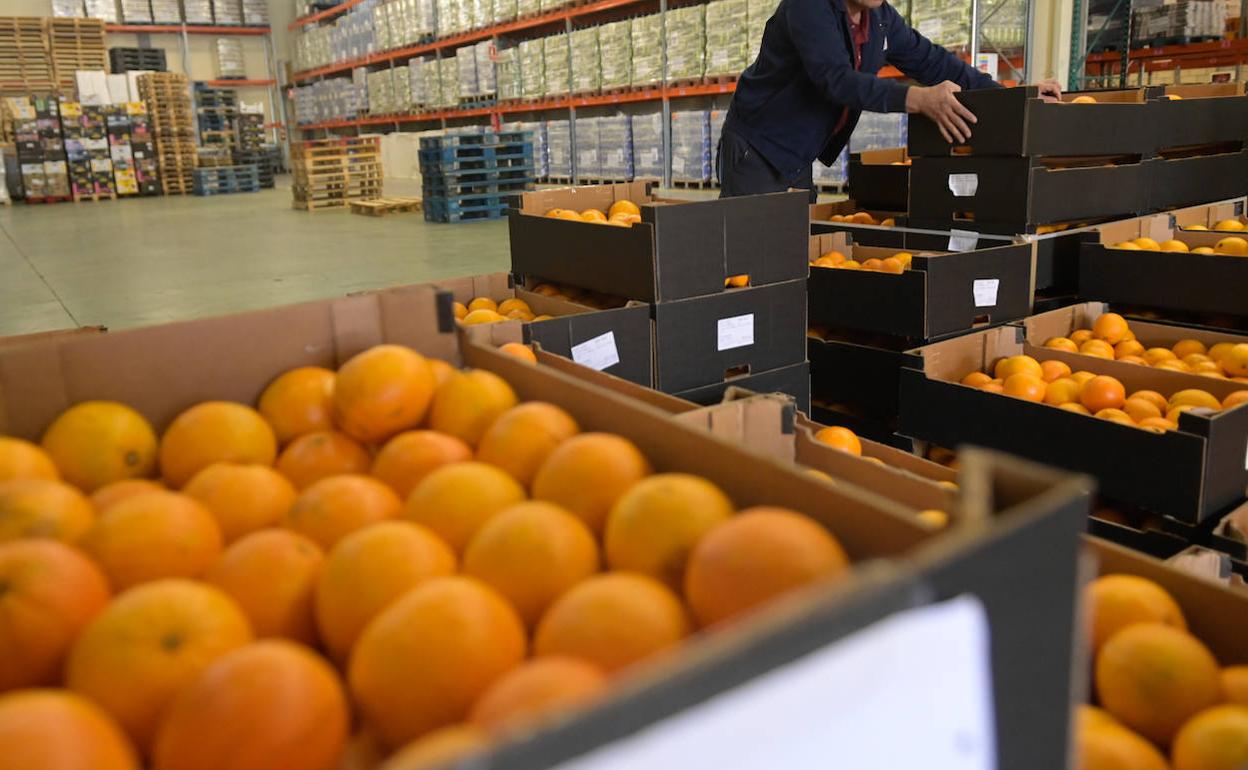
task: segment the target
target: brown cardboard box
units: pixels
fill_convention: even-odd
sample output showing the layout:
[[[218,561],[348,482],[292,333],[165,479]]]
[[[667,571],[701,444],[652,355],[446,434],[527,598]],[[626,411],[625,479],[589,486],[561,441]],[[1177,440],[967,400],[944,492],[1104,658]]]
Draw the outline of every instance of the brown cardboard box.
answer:
[[[1091,329],[1097,318],[1110,310],[1109,304],[1099,302],[1085,302],[1031,316],[1022,320],[1028,345],[1034,347],[1042,347],[1047,340],[1056,337],[1068,337],[1075,331],[1081,329]],[[1197,339],[1210,348],[1215,344],[1226,342],[1234,344],[1248,342],[1248,336],[1152,320],[1128,318],[1129,324],[1137,339],[1145,348],[1160,347],[1170,348],[1179,341],[1186,339]],[[1083,362],[1082,367],[1100,360],[1091,356],[1079,355],[1078,359]]]
[[[0,337],[0,348],[16,347],[33,343],[38,343],[82,335],[90,335],[106,332],[106,327],[94,325],[88,326]]]

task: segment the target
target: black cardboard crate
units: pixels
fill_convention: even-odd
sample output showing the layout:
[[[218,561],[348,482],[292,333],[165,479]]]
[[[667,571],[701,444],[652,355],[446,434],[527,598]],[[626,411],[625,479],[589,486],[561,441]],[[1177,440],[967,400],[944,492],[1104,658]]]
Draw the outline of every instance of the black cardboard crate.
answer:
[[[1149,186],[1149,210],[1160,210],[1243,196],[1248,186],[1248,150],[1180,158],[1159,158],[1149,164],[1152,177]]]
[[[905,201],[902,201],[901,210],[895,211],[867,207],[852,199],[828,203],[810,204],[811,233],[816,234],[836,232],[853,232],[855,242],[867,245],[903,248],[905,236],[900,229],[906,222]],[[878,223],[891,219],[894,223],[887,225],[877,224],[873,225],[831,220],[833,216],[847,216],[861,212],[869,213]]]
[[[655,365],[655,388],[664,392],[675,393],[723,383],[731,378],[777,369],[806,361],[806,280],[798,280],[779,284],[730,290],[706,296],[653,304]]]
[[[1151,120],[1156,127],[1158,148],[1163,149],[1195,146],[1223,142],[1242,142],[1248,139],[1248,96],[1243,83],[1210,83],[1195,85],[1172,85],[1149,89],[1149,96],[1153,99]],[[1181,97],[1172,100],[1167,95]]]
[[[1235,389],[1236,383],[1110,361],[1088,362],[1086,356],[1024,345],[1025,331],[1019,326],[1004,326],[935,343],[912,351],[922,359],[922,368],[906,368],[901,374],[900,433],[951,447],[964,442],[987,446],[1096,477],[1102,495],[1195,524],[1243,498],[1248,482],[1244,443],[1248,433],[1248,408],[1241,407],[1207,415],[1186,412],[1179,416],[1179,429],[1161,434],[961,385],[958,381],[970,371],[984,371],[1002,357],[1026,353],[1040,360],[1058,359],[1072,366],[1117,377],[1129,392],[1150,388],[1166,395],[1184,388],[1205,388],[1221,399]]]
[[[782,393],[792,397],[796,408],[803,413],[810,414],[811,387],[810,366],[804,362],[790,366],[743,376],[712,385],[696,388],[673,394],[678,397],[703,405],[716,404],[723,400],[725,392],[730,388],[736,387],[756,393]]]
[[[899,274],[812,266],[808,283],[810,323],[834,328],[876,333],[914,340],[927,340],[1024,317],[1030,312],[1032,295],[1032,247],[1028,244],[1013,244],[972,251],[914,255],[910,268]],[[835,249],[853,259],[884,258],[894,253],[895,249],[852,245],[844,232],[811,237],[809,251],[811,258]]]
[[[1035,233],[1042,225],[1133,216],[1149,211],[1149,185],[1152,180],[1151,161],[1051,169],[1032,158],[966,156],[941,158],[915,158],[911,167],[909,219],[912,226],[940,229],[963,229],[1008,235]]]
[[[698,201],[654,198],[650,183],[640,181],[528,192],[521,195],[521,209],[508,212],[512,272],[649,302],[661,302],[722,292],[729,276],[749,275],[752,287],[775,284],[806,277],[805,238],[809,228],[808,196],[804,191]],[[642,221],[627,228],[555,219],[543,216],[551,208],[607,210],[615,200],[628,199],[640,205]]]
[[[860,437],[910,453],[916,453],[918,449],[914,440],[897,432],[897,420],[867,414],[848,405],[828,402],[812,396],[811,419],[823,425],[847,427]]]
[[[898,415],[899,373],[907,364],[908,344],[888,338],[841,334],[821,339],[812,337],[807,339],[807,353],[810,364],[811,395],[821,402],[849,405],[865,414],[892,421]]]
[[[850,154],[848,166],[848,189],[850,197],[867,208],[900,211],[906,210],[909,198],[909,165],[905,147],[891,149],[871,150]]]
[[[971,128],[970,150],[976,156],[1042,157],[1047,156],[1132,155],[1151,156],[1156,148],[1155,130],[1149,119],[1151,113],[1144,89],[1075,92],[1063,94],[1063,103],[1047,103],[1041,99],[1037,86],[962,91],[955,97],[978,118]],[[920,115],[909,119],[908,150],[910,156],[949,156],[955,147],[945,140],[934,122]],[[1071,100],[1081,95],[1091,96],[1099,101],[1094,104],[1071,104]]]

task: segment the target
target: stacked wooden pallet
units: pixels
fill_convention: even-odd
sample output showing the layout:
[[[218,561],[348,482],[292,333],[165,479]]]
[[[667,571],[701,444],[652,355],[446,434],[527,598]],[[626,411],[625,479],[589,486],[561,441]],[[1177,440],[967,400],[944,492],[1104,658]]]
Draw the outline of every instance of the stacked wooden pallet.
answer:
[[[186,75],[170,73],[151,73],[138,76],[140,96],[148,105],[151,129],[154,136],[161,178],[165,194],[190,194],[193,190],[193,171],[196,166],[197,153],[188,81]]]
[[[379,138],[375,137],[348,137],[297,142],[292,149],[294,171],[293,204],[295,208],[310,211],[331,208],[345,208],[351,200],[377,198],[381,195],[382,179]]]
[[[105,70],[107,60],[104,25],[100,19],[53,18],[46,20],[46,34],[56,80],[62,93],[72,93],[76,87],[75,72],[79,70]]]
[[[57,83],[52,61],[48,49],[48,42],[44,32],[46,19],[31,17],[0,17],[0,93],[15,94],[44,93],[57,90]]]

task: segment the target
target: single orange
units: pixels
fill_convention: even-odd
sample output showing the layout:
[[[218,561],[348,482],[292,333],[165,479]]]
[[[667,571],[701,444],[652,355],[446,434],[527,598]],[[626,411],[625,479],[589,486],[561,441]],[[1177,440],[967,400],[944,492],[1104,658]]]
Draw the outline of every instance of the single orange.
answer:
[[[882,266],[882,260],[878,258],[869,258],[861,263],[861,267],[863,270],[874,271],[879,271]]]
[[[1044,400],[1046,389],[1046,384],[1044,380],[1029,373],[1015,373],[1006,378],[1002,386],[1004,394],[1032,402],[1040,402]]]
[[[435,392],[429,418],[429,428],[457,437],[469,445],[475,447],[491,424],[504,412],[516,405],[518,400],[514,391],[506,381],[492,372],[480,369],[456,373]]]
[[[529,661],[507,673],[493,684],[474,704],[469,716],[469,721],[487,731],[503,731],[519,727],[585,704],[604,692],[608,684],[607,676],[600,668],[586,661],[569,657],[549,656]]]
[[[1122,410],[1130,416],[1137,423],[1148,418],[1158,418],[1162,417],[1162,412],[1157,406],[1150,401],[1145,399],[1127,399],[1123,405]]]
[[[404,431],[391,438],[377,454],[372,463],[371,475],[389,485],[401,500],[406,500],[412,489],[432,471],[451,463],[472,460],[472,449],[460,439],[443,433],[428,430]]]
[[[558,446],[579,432],[578,424],[565,410],[552,404],[536,401],[530,401],[511,408],[499,416],[488,429],[481,439],[477,456],[479,460],[505,470],[524,486],[529,486],[543,463]]]
[[[1189,247],[1185,242],[1175,239],[1172,239],[1161,242],[1159,245],[1159,249],[1164,252],[1189,252]]]
[[[1222,404],[1217,398],[1206,390],[1194,389],[1185,389],[1172,394],[1168,402],[1169,408],[1188,405],[1199,408],[1210,409],[1216,411],[1222,409]]]
[[[859,437],[850,429],[840,426],[831,426],[820,429],[814,436],[815,440],[819,442],[854,455],[861,456],[862,452],[862,446]]]
[[[1164,411],[1168,409],[1168,400],[1162,395],[1156,391],[1150,390],[1139,390],[1130,394],[1129,398],[1134,399],[1139,398],[1144,399],[1157,406],[1160,411]]]
[[[1026,355],[1016,355],[1001,359],[996,364],[994,370],[994,377],[1004,380],[1014,373],[1025,373],[1039,378],[1043,378],[1043,370],[1038,360]]]
[[[1145,350],[1142,356],[1149,364],[1154,366],[1163,361],[1170,360],[1177,360],[1177,356],[1169,349],[1161,347],[1153,347]]]
[[[1078,346],[1090,339],[1094,339],[1092,329],[1081,329],[1073,332],[1069,335],[1069,339]]]
[[[1094,413],[1104,409],[1120,409],[1125,401],[1125,389],[1120,381],[1111,376],[1101,375],[1092,377],[1082,388],[1080,394],[1080,400],[1082,404]]]
[[[1161,752],[1141,736],[1114,721],[1087,724],[1081,724],[1076,732],[1076,766],[1082,770],[1169,770],[1169,766]]]
[[[1114,354],[1116,358],[1121,359],[1128,356],[1141,356],[1145,350],[1144,346],[1137,340],[1123,340],[1114,346]]]
[[[178,415],[164,432],[159,445],[160,470],[173,488],[181,488],[199,471],[216,462],[257,463],[263,465],[272,465],[277,454],[277,443],[273,430],[258,412],[242,404],[221,401],[199,403]]]
[[[1120,314],[1108,312],[1098,316],[1093,325],[1092,329],[1094,338],[1103,340],[1112,346],[1123,340],[1129,328],[1127,321]]]
[[[499,312],[499,306],[493,299],[486,297],[477,297],[469,301],[466,307],[469,312],[480,310],[487,310]]]
[[[1137,422],[1139,427],[1162,432],[1177,429],[1177,424],[1163,417],[1147,417]]]
[[[109,401],[87,401],[75,405],[60,414],[43,435],[41,446],[56,465],[62,479],[89,494],[109,482],[154,475],[157,456],[157,436],[145,417],[125,404]]]
[[[1184,339],[1174,344],[1171,349],[1174,354],[1179,358],[1184,358],[1190,354],[1208,354],[1208,347],[1201,341],[1194,339]]]
[[[1182,630],[1188,629],[1185,617],[1177,602],[1162,586],[1149,579],[1129,574],[1107,574],[1092,580],[1084,590],[1085,611],[1089,620],[1091,646],[1093,657],[1113,635],[1124,628],[1139,623],[1160,623]]]
[[[282,520],[284,526],[311,539],[323,549],[328,550],[344,537],[357,530],[374,523],[397,517],[402,510],[402,503],[390,488],[379,480],[364,475],[348,474],[328,477],[313,484],[301,492]]]
[[[96,512],[101,512],[115,503],[138,494],[153,491],[163,491],[167,488],[159,480],[145,479],[124,479],[106,485],[96,490],[90,497],[90,501]]]
[[[1156,251],[1160,250],[1160,244],[1155,240],[1149,237],[1142,237],[1144,236],[1133,239],[1133,241],[1140,249]]]
[[[510,342],[500,346],[499,351],[530,363],[537,364],[537,357],[531,347],[520,343]]]
[[[1095,412],[1094,416],[1098,418],[1107,420],[1127,425],[1135,426],[1135,421],[1123,410],[1115,408],[1106,408]]]
[[[1090,416],[1092,413],[1084,406],[1080,403],[1076,402],[1068,402],[1058,405],[1058,408],[1076,413]]]
[[[40,478],[50,480],[59,480],[59,474],[54,463],[44,450],[34,443],[21,439],[0,435],[0,482],[21,478]]]
[[[257,638],[282,637],[310,646],[317,646],[318,640],[313,611],[314,589],[324,563],[324,553],[313,541],[296,533],[280,529],[266,529],[246,535],[225,550],[220,559],[208,569],[203,578],[204,582],[215,586],[235,600],[248,619]]]
[[[294,439],[283,449],[276,462],[276,469],[299,490],[305,489],[317,481],[330,476],[350,473],[367,474],[373,461],[365,448],[344,433],[329,430],[306,433]]]
[[[1084,342],[1080,347],[1079,352],[1082,354],[1098,357],[1109,360],[1115,359],[1115,351],[1111,344],[1104,340],[1098,339],[1092,339]]]
[[[563,442],[549,455],[538,470],[532,484],[533,499],[554,502],[580,518],[597,534],[601,532],[611,507],[632,485],[653,472],[650,464],[637,447],[626,438],[607,433],[582,433]]]
[[[332,403],[335,372],[321,367],[300,367],[281,374],[268,385],[262,393],[257,405],[258,411],[271,426],[280,444],[284,445],[298,436],[317,430],[327,430],[333,428]]]
[[[1244,403],[1248,403],[1248,390],[1238,390],[1226,396],[1222,403],[1222,409],[1230,409]]]
[[[1071,339],[1064,337],[1054,337],[1049,339],[1044,343],[1044,347],[1054,349],[1063,350],[1074,353],[1078,351],[1078,345]]]
[[[399,432],[414,427],[424,419],[432,400],[435,384],[432,368],[424,357],[408,348],[395,345],[379,345],[357,354],[344,363],[337,372],[332,402],[334,419],[340,430],[356,440],[365,443],[380,442]]]
[[[1065,377],[1048,383],[1044,396],[1044,403],[1057,406],[1074,402],[1078,402],[1081,387],[1073,378]]]
[[[101,566],[114,590],[122,590],[138,584],[164,578],[196,578],[203,574],[219,557],[223,548],[221,532],[210,511],[196,500],[186,495],[169,491],[158,491],[134,496],[117,503],[101,513],[80,542],[82,548]]]
[[[134,749],[113,719],[93,702],[76,694],[54,689],[26,689],[0,695],[0,757],[4,757],[4,767],[11,770],[139,770],[141,766]]]
[[[72,543],[77,542],[94,522],[96,515],[89,501],[78,489],[61,481],[42,478],[19,478],[0,482],[0,542],[24,538],[50,538]]]
[[[293,484],[279,472],[267,466],[254,464],[216,463],[198,472],[183,489],[183,493],[204,505],[216,520],[225,543],[231,543],[249,533],[277,525],[296,500],[298,493]]]
[[[1248,706],[1230,704],[1212,707],[1197,714],[1184,724],[1175,737],[1172,749],[1173,770],[1241,770],[1248,765]]]
[[[1232,665],[1222,669],[1220,677],[1223,694],[1224,702],[1248,706],[1248,665]]]
[[[489,736],[481,728],[466,724],[455,724],[433,730],[410,742],[393,754],[383,764],[365,763],[358,768],[341,766],[340,770],[438,770],[476,752],[482,751],[490,746]]]
[[[1046,360],[1041,363],[1042,371],[1042,378],[1046,383],[1050,383],[1060,378],[1066,378],[1070,376],[1072,372],[1071,368],[1066,363],[1056,360]]]
[[[960,380],[961,384],[977,388],[992,381],[993,378],[989,375],[978,371],[972,371]]]
[[[410,493],[404,507],[403,515],[406,519],[427,527],[448,543],[457,554],[462,554],[480,527],[501,511],[525,499],[525,491],[517,481],[504,471],[494,466],[475,461],[447,464],[429,473]]]
[[[466,305],[455,300],[452,304],[454,316],[456,320],[462,321],[467,316],[468,312]]]

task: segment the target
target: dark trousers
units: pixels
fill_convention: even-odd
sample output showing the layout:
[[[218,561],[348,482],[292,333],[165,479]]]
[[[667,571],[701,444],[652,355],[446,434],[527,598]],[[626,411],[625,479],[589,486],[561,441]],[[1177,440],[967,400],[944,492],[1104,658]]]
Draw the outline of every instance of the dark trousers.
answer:
[[[811,203],[815,202],[817,194],[813,182],[813,167],[808,166],[794,178],[787,178],[775,170],[772,165],[751,147],[747,141],[729,130],[723,130],[717,150],[716,168],[721,190],[720,198],[787,191],[791,188],[809,190]]]

